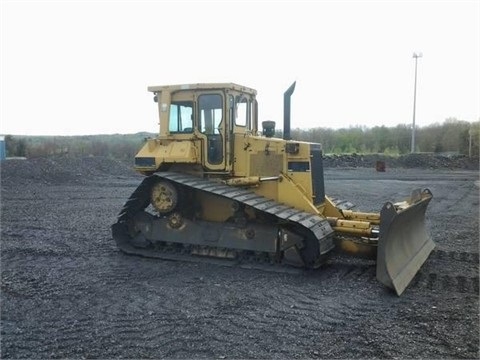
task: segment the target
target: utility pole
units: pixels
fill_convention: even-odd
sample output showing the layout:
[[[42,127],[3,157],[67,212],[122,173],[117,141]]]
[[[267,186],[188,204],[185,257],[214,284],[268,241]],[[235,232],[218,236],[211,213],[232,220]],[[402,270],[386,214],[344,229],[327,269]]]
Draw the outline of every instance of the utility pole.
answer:
[[[472,128],[470,128],[468,133],[469,135],[469,158],[473,157],[472,156],[472,132],[473,134]]]
[[[417,77],[417,64],[418,58],[423,56],[421,52],[418,53],[413,53],[413,57],[415,60],[415,70],[414,91],[413,112],[412,134],[411,147],[411,153],[415,153],[415,123],[416,103],[416,97]]]

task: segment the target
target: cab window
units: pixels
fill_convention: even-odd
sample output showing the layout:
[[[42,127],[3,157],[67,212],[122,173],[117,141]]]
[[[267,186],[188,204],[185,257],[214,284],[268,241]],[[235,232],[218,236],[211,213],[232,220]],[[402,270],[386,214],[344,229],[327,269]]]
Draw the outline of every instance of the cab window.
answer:
[[[172,102],[170,108],[169,129],[170,133],[193,133],[193,102]]]
[[[203,133],[209,135],[220,134],[220,129],[219,129],[223,119],[223,113],[222,96],[218,94],[199,95],[199,130]]]
[[[251,129],[252,125],[252,117],[251,113],[252,109],[251,102],[245,95],[239,95],[235,97],[235,124],[238,126],[244,126],[248,128],[246,129]]]

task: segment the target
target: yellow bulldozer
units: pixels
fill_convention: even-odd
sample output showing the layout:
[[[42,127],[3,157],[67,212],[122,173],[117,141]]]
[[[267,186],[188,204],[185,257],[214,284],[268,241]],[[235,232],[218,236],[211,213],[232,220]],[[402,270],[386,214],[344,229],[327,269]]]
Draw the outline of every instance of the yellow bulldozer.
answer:
[[[292,140],[290,134],[290,100],[295,88],[295,82],[284,93],[283,139],[275,137],[275,121],[263,121],[261,131],[258,126],[258,107],[256,90],[233,83],[206,83],[147,87],[158,104],[159,120],[159,133],[157,137],[148,139],[135,157],[134,168],[145,177],[126,202],[112,227],[112,235],[118,246],[124,253],[168,259],[200,259],[245,267],[277,269],[296,267],[307,269],[319,269],[327,260],[333,249],[353,255],[375,258],[377,279],[400,295],[412,280],[435,246],[426,229],[425,212],[433,194],[429,190],[414,189],[410,198],[400,202],[386,202],[379,213],[354,211],[348,202],[339,203],[325,194],[321,144]]]

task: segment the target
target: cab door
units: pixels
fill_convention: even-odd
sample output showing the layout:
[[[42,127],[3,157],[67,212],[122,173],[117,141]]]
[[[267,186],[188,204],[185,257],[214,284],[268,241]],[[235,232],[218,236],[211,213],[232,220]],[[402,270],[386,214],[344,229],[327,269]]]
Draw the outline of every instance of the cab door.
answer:
[[[203,93],[198,96],[198,129],[202,142],[202,164],[209,170],[225,170],[225,148],[226,116],[224,108],[224,97],[222,93]]]

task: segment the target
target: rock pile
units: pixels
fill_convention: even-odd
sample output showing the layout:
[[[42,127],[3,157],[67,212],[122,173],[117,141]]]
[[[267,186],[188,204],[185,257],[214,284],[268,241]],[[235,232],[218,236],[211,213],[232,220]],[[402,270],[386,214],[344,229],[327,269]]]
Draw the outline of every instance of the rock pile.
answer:
[[[79,157],[53,156],[55,157],[4,160],[0,164],[0,179],[2,183],[13,182],[22,184],[26,182],[36,182],[49,184],[70,183],[83,183],[86,179],[90,180],[108,176],[120,177],[141,176],[133,170],[133,161],[120,160],[104,157]],[[376,168],[378,162],[383,162],[386,168],[413,168],[436,169],[456,169],[479,170],[479,158],[470,159],[466,156],[444,156],[429,154],[411,154],[395,157],[388,156],[381,154],[372,154],[366,155],[352,154],[350,155],[325,155],[323,159],[325,168]]]
[[[450,156],[427,153],[419,153],[396,156],[389,156],[382,154],[371,154],[363,155],[355,154],[335,155],[324,155],[324,167],[351,168],[362,167],[371,168],[375,168],[378,162],[384,162],[387,168],[412,168],[435,169],[454,169],[479,170],[479,158],[470,158],[464,155],[456,155]]]
[[[0,178],[2,183],[14,182],[22,184],[26,182],[30,183],[35,182],[51,184],[68,183],[82,183],[86,179],[90,179],[106,176],[130,176],[137,173],[133,171],[133,163],[104,157],[81,157],[77,158],[62,156],[52,156],[54,157],[22,159],[9,159],[5,160],[0,163]]]

